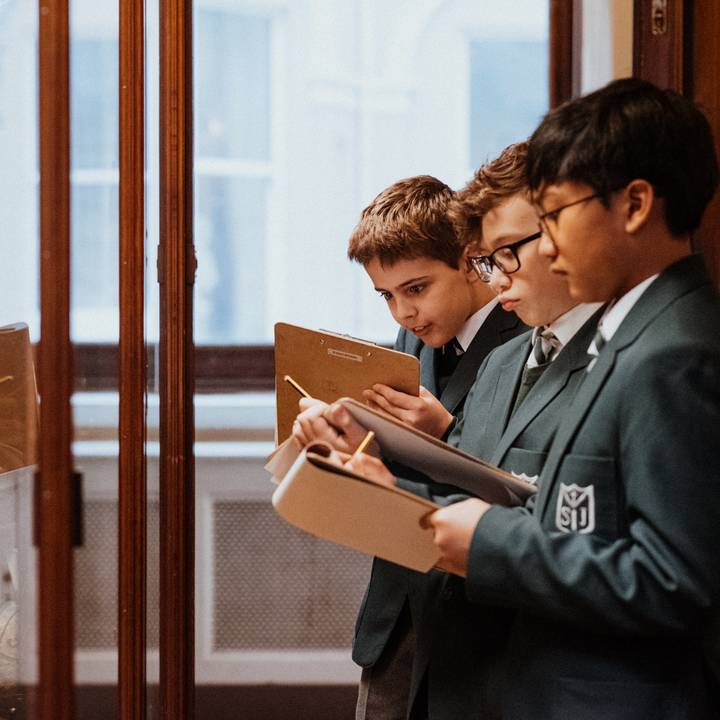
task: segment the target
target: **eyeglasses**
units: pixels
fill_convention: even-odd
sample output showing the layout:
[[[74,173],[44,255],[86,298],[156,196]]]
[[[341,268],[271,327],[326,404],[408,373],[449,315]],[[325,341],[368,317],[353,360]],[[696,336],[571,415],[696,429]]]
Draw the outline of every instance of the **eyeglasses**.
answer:
[[[469,256],[467,259],[471,267],[475,270],[479,277],[484,282],[489,283],[493,272],[493,267],[497,267],[499,270],[508,275],[514,273],[520,269],[520,261],[516,250],[523,245],[540,238],[542,234],[542,230],[529,236],[510,244],[505,245],[498,248],[488,255],[484,256]]]
[[[557,225],[559,215],[564,210],[570,207],[595,199],[604,197],[599,193],[593,193],[593,194],[586,196],[556,208],[547,212],[538,213],[538,219],[541,229],[550,235],[550,230],[548,226],[548,221],[550,221],[554,224]]]

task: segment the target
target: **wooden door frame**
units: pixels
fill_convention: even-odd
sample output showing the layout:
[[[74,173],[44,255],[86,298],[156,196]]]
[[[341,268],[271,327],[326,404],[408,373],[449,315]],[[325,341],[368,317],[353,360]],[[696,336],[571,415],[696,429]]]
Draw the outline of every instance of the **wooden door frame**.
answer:
[[[119,720],[144,720],[146,716],[146,642],[147,504],[145,400],[147,370],[144,332],[145,194],[144,112],[145,74],[145,15],[144,0],[119,0],[119,16],[119,307],[118,387],[119,393],[118,524],[118,696]]]
[[[633,75],[652,82],[661,87],[670,88],[696,101],[702,108],[709,120],[715,136],[716,152],[720,149],[720,91],[716,80],[720,67],[720,9],[716,3],[696,3],[689,0],[666,0],[662,18],[658,13],[662,3],[655,3],[651,0],[634,0],[633,17]],[[716,195],[705,211],[702,224],[693,237],[694,245],[702,254],[716,286],[720,287],[720,196]]]
[[[72,418],[70,405],[73,379],[70,334],[70,112],[69,81],[69,0],[40,0],[39,5],[38,46],[40,210],[40,284],[41,330],[38,357],[38,387],[41,405],[39,447],[39,490],[36,494],[36,536],[39,544],[38,563],[39,592],[38,621],[39,684],[36,717],[42,720],[71,720],[74,715],[74,689],[73,684],[74,646],[71,469]]]
[[[193,239],[192,22],[192,0],[160,0],[160,243],[158,255],[158,270],[160,285],[160,670],[160,717],[164,720],[188,720],[194,716],[194,459],[193,452],[194,430],[193,398],[194,386],[194,362],[192,296],[195,273],[195,257]]]

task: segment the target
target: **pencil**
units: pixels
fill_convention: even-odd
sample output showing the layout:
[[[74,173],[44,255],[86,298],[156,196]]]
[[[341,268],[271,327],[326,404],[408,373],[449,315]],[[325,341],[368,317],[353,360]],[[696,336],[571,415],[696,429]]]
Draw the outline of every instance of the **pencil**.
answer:
[[[289,375],[285,375],[284,380],[288,383],[305,398],[311,398],[311,395],[305,390]]]
[[[366,435],[356,449],[348,462],[352,462],[356,458],[362,453],[373,439],[375,434],[373,431],[368,431]]]

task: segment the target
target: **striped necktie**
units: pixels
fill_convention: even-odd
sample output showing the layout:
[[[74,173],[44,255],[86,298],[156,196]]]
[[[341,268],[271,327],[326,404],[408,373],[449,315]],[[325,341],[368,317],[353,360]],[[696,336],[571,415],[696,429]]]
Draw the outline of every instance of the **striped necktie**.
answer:
[[[517,392],[512,412],[513,415],[523,402],[530,391],[550,365],[550,361],[562,349],[562,345],[553,332],[546,328],[536,334],[532,350],[533,356],[538,365],[534,367],[525,366]]]

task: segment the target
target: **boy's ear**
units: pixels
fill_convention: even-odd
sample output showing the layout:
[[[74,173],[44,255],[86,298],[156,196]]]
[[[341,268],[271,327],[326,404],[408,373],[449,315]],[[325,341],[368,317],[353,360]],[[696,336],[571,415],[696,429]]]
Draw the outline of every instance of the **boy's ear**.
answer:
[[[464,249],[459,261],[459,268],[464,271],[467,279],[470,284],[480,280],[478,275],[468,261],[468,257],[477,253],[473,252],[472,247],[469,245]]]
[[[645,226],[656,204],[656,198],[652,184],[643,179],[637,179],[630,182],[625,189],[625,231],[629,234],[633,234]]]

